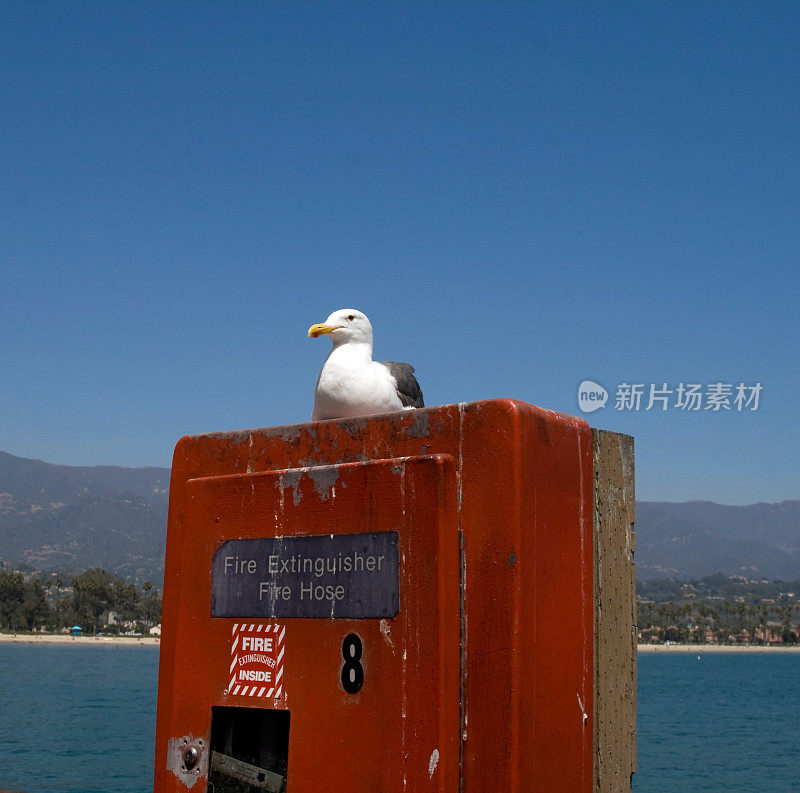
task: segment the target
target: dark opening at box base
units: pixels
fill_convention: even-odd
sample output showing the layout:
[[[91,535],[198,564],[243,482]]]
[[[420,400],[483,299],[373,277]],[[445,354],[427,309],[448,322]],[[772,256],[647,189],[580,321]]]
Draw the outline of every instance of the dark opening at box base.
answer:
[[[213,707],[211,729],[211,757],[207,790],[211,793],[255,793],[259,791],[282,793],[286,788],[290,715],[289,711],[252,708],[228,707]]]

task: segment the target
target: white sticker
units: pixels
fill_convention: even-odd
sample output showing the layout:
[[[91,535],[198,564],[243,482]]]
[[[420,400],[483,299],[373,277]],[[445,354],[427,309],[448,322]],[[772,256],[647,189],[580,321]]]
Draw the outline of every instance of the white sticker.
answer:
[[[277,624],[237,624],[233,626],[232,632],[230,662],[230,680],[226,693],[230,695],[277,698],[283,695],[283,673],[285,626]]]

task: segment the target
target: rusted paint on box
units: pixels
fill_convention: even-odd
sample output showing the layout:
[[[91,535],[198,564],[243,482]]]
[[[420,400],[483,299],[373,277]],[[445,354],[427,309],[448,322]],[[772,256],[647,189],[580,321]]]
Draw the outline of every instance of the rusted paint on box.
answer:
[[[208,570],[192,568],[190,550],[205,542],[209,555],[229,535],[223,521],[214,524],[212,484],[202,497],[203,511],[190,502],[202,496],[193,481],[241,480],[240,491],[217,494],[228,511],[237,510],[237,536],[257,536],[266,524],[300,533],[324,530],[309,515],[329,515],[331,533],[353,531],[353,514],[370,527],[397,528],[390,523],[411,526],[402,510],[433,510],[436,526],[452,521],[452,533],[438,552],[453,560],[452,588],[430,584],[446,602],[455,591],[453,647],[461,661],[453,685],[456,726],[441,725],[435,741],[428,743],[429,726],[411,729],[416,707],[412,682],[421,672],[408,657],[411,625],[404,623],[406,606],[402,575],[418,564],[432,576],[426,555],[407,546],[401,556],[401,607],[397,618],[363,622],[357,629],[375,653],[365,663],[402,663],[395,689],[383,702],[386,720],[398,711],[401,751],[420,757],[419,764],[398,766],[376,749],[367,752],[351,749],[336,760],[340,769],[328,790],[445,791],[468,793],[590,793],[593,786],[594,727],[593,466],[592,433],[584,421],[511,400],[490,400],[373,417],[184,438],[177,444],[172,472],[159,690],[156,791],[170,791],[165,750],[185,693],[176,682],[187,662],[229,651],[201,615],[208,614]],[[280,703],[259,706],[292,708],[288,785],[298,793],[313,789],[311,761],[320,750],[320,738],[295,721],[303,707],[336,718],[351,718],[353,700],[325,701],[315,686],[321,649],[342,642],[338,621],[296,621],[314,625],[300,631],[309,666]],[[451,484],[433,487],[417,461],[432,454],[450,462]],[[212,702],[198,701],[181,732],[204,733]],[[335,485],[320,488],[306,467],[341,465]],[[416,612],[415,630],[429,631],[448,616]],[[345,476],[345,465],[368,460],[390,463],[378,479],[368,471],[382,462],[352,468],[363,473]],[[258,487],[258,472],[280,472],[285,487]],[[180,584],[189,575],[201,579],[200,595]],[[457,774],[453,781],[449,739],[456,742]],[[271,493],[284,494],[269,514],[263,508]],[[197,670],[195,691],[209,690],[210,682]],[[192,625],[197,644],[190,642],[180,615]],[[433,774],[428,773],[434,750],[439,753]],[[262,509],[260,523],[247,509]]]

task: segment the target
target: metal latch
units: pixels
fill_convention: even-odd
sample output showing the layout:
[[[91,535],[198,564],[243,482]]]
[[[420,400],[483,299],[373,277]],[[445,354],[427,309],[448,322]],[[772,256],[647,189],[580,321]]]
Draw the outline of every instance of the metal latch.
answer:
[[[221,774],[248,784],[258,789],[275,793],[281,793],[284,789],[286,780],[283,776],[251,764],[242,761],[228,755],[212,751],[211,756],[211,768]]]

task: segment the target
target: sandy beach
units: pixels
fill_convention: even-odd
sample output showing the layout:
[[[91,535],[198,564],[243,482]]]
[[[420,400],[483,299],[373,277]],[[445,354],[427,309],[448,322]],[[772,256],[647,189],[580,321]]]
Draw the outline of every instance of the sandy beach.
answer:
[[[64,634],[30,634],[22,633],[14,634],[0,633],[0,642],[39,644],[68,644],[84,646],[98,646],[119,645],[157,646],[160,642],[159,637],[89,636],[74,637]],[[657,653],[705,653],[709,652],[732,653],[800,653],[800,645],[791,646],[785,645],[758,646],[754,645],[718,645],[708,644],[698,645],[676,644],[666,645],[638,644],[638,652]]]
[[[748,645],[733,645],[695,644],[691,645],[681,644],[664,645],[644,644],[638,644],[638,651],[652,653],[679,653],[696,654],[712,652],[725,653],[793,653],[800,652],[800,645],[770,645],[766,646]]]
[[[76,637],[66,634],[28,634],[24,633],[12,634],[0,633],[0,642],[36,644],[71,644],[77,646],[107,646],[111,645],[140,646],[153,646],[159,644],[159,637],[143,637],[105,636],[100,637],[90,636],[82,636]]]

